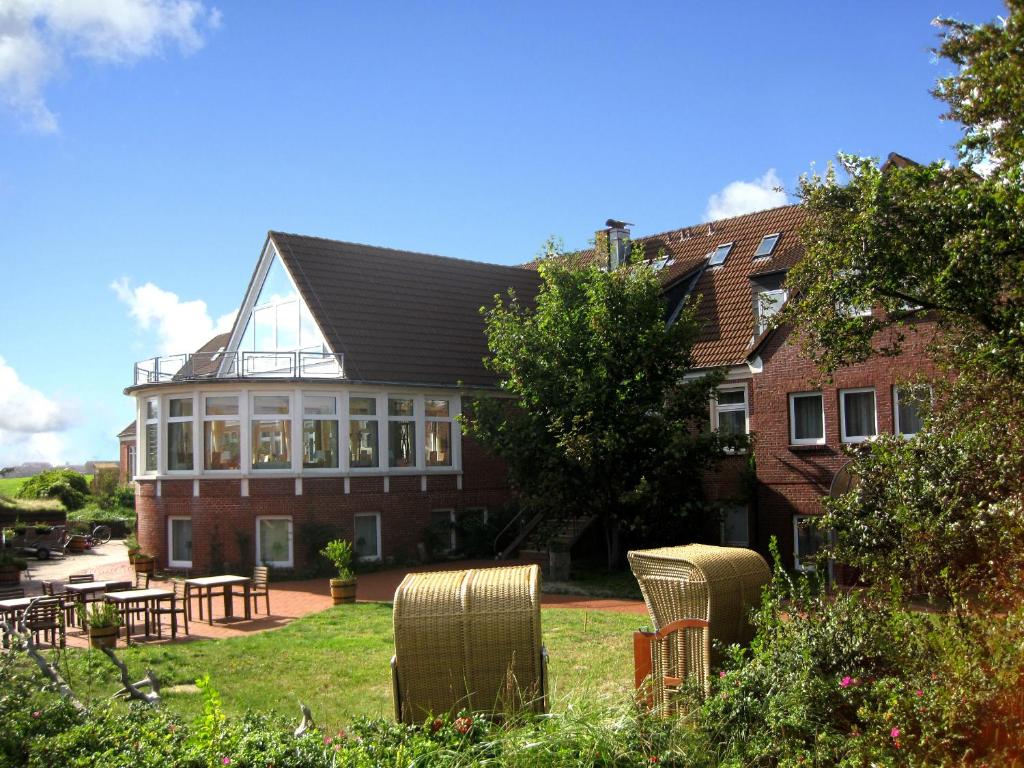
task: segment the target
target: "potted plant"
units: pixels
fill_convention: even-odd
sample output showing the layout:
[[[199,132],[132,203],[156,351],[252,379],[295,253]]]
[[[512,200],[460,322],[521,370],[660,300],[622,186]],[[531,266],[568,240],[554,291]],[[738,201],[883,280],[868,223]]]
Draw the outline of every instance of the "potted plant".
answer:
[[[27,566],[27,560],[16,556],[11,552],[7,550],[0,550],[0,585],[5,586],[16,585],[20,583],[20,574]]]
[[[90,645],[95,648],[115,648],[117,640],[121,621],[119,612],[113,604],[99,601],[89,603],[89,608],[82,604],[77,605],[76,611],[81,625],[86,628],[89,638]]]
[[[155,556],[143,552],[139,552],[134,555],[133,563],[134,569],[137,573],[146,573],[153,574],[155,570]]]
[[[141,550],[136,534],[133,532],[127,536],[124,543],[127,548],[129,561],[130,563],[134,563],[136,557]]]
[[[336,539],[327,543],[320,553],[330,561],[337,571],[337,577],[330,579],[331,596],[335,605],[345,603],[354,603],[355,599],[357,579],[351,569],[353,552],[351,542],[343,539]]]

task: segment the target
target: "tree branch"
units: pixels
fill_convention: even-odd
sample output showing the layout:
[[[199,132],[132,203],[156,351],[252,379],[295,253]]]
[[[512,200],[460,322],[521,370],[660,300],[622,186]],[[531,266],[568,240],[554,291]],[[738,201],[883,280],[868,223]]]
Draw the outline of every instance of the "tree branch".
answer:
[[[142,680],[135,683],[130,682],[127,665],[116,656],[112,649],[105,647],[101,649],[104,653],[119,670],[123,688],[113,696],[139,700],[155,707],[162,701],[159,693],[160,685],[159,681],[151,670],[147,670],[147,676]],[[139,687],[150,687],[150,693],[143,692]]]
[[[9,621],[3,623],[5,635],[16,641],[25,652],[36,664],[44,675],[56,685],[59,695],[66,700],[78,711],[85,711],[85,706],[77,697],[73,691],[54,666],[45,659],[36,646],[31,633],[27,628],[24,621],[26,611],[18,621],[16,625]]]

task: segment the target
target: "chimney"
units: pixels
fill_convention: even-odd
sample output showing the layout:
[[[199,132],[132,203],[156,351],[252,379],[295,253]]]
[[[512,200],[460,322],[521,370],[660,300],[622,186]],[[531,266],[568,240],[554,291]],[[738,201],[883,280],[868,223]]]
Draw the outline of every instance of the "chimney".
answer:
[[[607,219],[606,224],[607,229],[599,232],[595,242],[601,243],[602,239],[606,239],[607,243],[608,266],[609,272],[623,265],[628,259],[630,252],[630,232],[628,228],[632,224],[622,221]]]

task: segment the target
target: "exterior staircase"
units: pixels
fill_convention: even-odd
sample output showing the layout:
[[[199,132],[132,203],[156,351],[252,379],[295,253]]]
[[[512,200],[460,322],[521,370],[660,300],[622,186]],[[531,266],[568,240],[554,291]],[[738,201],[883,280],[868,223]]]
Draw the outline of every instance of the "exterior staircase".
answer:
[[[518,534],[498,555],[498,559],[505,559],[518,551],[518,559],[535,561],[547,571],[549,560],[549,552],[554,551],[568,553],[595,520],[596,516],[566,518],[560,519],[544,519],[541,515],[537,515],[522,526]]]

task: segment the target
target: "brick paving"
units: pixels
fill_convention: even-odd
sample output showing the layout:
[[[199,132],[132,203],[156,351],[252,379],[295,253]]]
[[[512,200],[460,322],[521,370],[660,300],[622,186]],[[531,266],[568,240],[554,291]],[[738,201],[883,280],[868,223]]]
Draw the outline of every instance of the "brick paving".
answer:
[[[270,616],[265,613],[265,600],[261,598],[250,620],[244,620],[242,602],[237,592],[233,602],[234,618],[223,620],[224,606],[223,599],[214,598],[214,624],[198,620],[198,611],[189,623],[189,633],[186,637],[179,633],[176,643],[203,639],[219,639],[243,636],[280,628],[296,619],[332,607],[327,578],[273,583],[270,589]],[[454,562],[379,571],[360,575],[357,587],[357,600],[367,602],[390,602],[398,585],[407,573],[487,567],[496,567],[493,560],[455,561]],[[545,595],[541,596],[544,608],[573,608],[647,615],[643,601],[621,599],[591,598],[575,595]],[[132,578],[132,566],[125,560],[98,565],[90,570],[101,580],[127,580]],[[77,628],[69,628],[68,644],[73,647],[86,647],[87,639]],[[169,627],[165,621],[163,639],[138,637],[137,641],[149,643],[170,643]],[[155,580],[150,585],[155,588],[166,587],[168,583]],[[124,644],[123,634],[118,646]],[[516,564],[514,560],[504,564]]]

